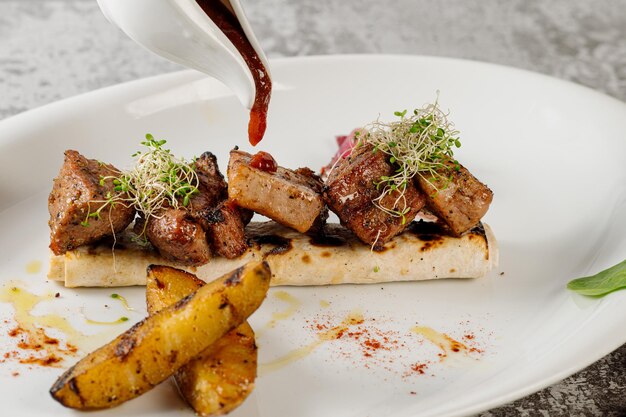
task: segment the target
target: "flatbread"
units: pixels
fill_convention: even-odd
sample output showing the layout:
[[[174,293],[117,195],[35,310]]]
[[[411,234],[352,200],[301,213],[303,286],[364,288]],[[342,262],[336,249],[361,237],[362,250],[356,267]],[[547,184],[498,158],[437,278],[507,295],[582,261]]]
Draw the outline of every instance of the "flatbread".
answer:
[[[187,267],[166,261],[158,255],[151,246],[137,241],[130,231],[123,232],[112,249],[111,242],[85,246],[58,256],[52,256],[48,278],[63,282],[68,287],[104,287],[145,285],[147,265],[162,264],[178,267],[193,273],[205,281],[209,281],[252,260],[264,259],[269,263],[272,273],[271,285],[297,285],[362,284],[398,281],[411,281],[447,278],[481,278],[498,264],[497,242],[489,226],[483,223],[458,238],[447,234],[445,228],[430,222],[413,222],[405,232],[388,242],[380,252],[371,251],[370,247],[362,243],[348,230],[337,224],[326,224],[324,237],[310,237],[271,221],[250,223],[246,229],[251,245],[243,255],[235,259],[213,258],[208,264],[198,267]]]

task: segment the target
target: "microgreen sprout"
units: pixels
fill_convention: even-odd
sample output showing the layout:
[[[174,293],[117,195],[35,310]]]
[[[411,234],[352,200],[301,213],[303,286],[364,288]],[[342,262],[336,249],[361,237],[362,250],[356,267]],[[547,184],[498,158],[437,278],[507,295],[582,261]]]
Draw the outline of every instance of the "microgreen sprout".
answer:
[[[125,309],[129,311],[134,311],[134,308],[130,307],[130,306],[126,298],[116,293],[112,293],[114,294],[111,294],[111,298],[120,300],[120,301]]]
[[[170,206],[174,208],[187,207],[191,198],[199,192],[198,187],[199,182],[194,164],[175,157],[170,150],[163,147],[167,141],[155,139],[153,135],[146,133],[145,140],[140,143],[148,149],[143,151],[138,151],[131,156],[138,158],[132,170],[119,172],[114,175],[100,177],[100,185],[104,186],[107,181],[112,181],[115,193],[108,192],[105,200],[94,200],[89,203],[102,204],[95,212],[89,210],[85,219],[81,224],[88,227],[90,217],[100,219],[102,210],[106,207],[112,208],[118,203],[133,207],[147,219],[151,217],[158,217],[160,211],[163,207]]]
[[[386,124],[378,120],[365,127],[366,134],[361,135],[361,140],[373,146],[373,152],[381,152],[388,155],[388,160],[396,168],[392,175],[380,177],[379,181],[375,182],[376,188],[382,192],[373,202],[378,208],[395,217],[401,217],[403,225],[406,221],[406,215],[410,210],[406,197],[407,186],[417,174],[428,180],[438,192],[435,183],[443,184],[444,189],[448,184],[450,177],[450,162],[453,162],[454,169],[458,170],[460,166],[453,156],[453,149],[460,147],[459,133],[448,119],[448,114],[441,110],[437,101],[415,110],[408,116],[406,110],[393,112],[400,119]]]

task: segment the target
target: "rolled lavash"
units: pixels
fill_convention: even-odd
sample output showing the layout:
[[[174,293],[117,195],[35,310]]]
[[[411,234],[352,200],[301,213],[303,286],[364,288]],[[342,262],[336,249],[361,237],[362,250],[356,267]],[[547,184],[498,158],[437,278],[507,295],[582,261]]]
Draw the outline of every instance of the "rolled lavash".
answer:
[[[358,240],[351,232],[338,224],[326,224],[323,235],[310,237],[271,221],[250,223],[245,229],[250,242],[250,248],[241,256],[235,259],[215,257],[207,264],[197,267],[183,266],[165,260],[148,244],[143,243],[128,230],[117,237],[115,245],[110,242],[84,246],[59,256],[52,256],[48,275],[50,279],[64,282],[66,287],[105,287],[145,285],[147,265],[160,264],[174,266],[195,274],[202,280],[209,281],[252,260],[264,259],[269,263],[272,273],[271,285],[297,285],[362,284],[398,281],[413,281],[446,278],[478,278],[487,274],[498,262],[497,242],[489,226],[482,223],[460,237],[454,237],[446,233],[446,229],[436,223],[420,221],[411,223],[407,230],[387,243],[382,251],[375,251]]]

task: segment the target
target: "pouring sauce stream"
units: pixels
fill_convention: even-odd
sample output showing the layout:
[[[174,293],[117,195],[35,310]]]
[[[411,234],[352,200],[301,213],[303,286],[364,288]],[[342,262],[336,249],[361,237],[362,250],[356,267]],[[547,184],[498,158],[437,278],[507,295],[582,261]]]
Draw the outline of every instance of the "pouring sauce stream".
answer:
[[[250,143],[255,147],[262,139],[266,129],[267,112],[271,95],[272,83],[266,68],[246,36],[242,27],[229,1],[225,0],[196,0],[196,2],[232,43],[242,56],[253,77],[256,89],[254,102],[250,114],[248,133]]]

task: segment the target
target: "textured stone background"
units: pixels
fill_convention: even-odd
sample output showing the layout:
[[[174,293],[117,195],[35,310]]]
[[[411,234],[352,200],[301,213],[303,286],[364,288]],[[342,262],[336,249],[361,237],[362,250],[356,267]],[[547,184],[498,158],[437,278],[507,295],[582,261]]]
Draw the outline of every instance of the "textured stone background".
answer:
[[[242,0],[259,39],[269,57],[321,54],[354,53],[387,53],[435,55],[474,59],[529,69],[578,82],[626,101],[626,0],[508,0],[394,0]],[[177,65],[162,60],[139,48],[108,23],[100,13],[94,0],[0,0],[0,119],[69,96],[125,81],[180,69]],[[536,415],[565,416],[626,416],[626,344],[592,366],[545,390],[500,408],[486,412],[482,416]]]

